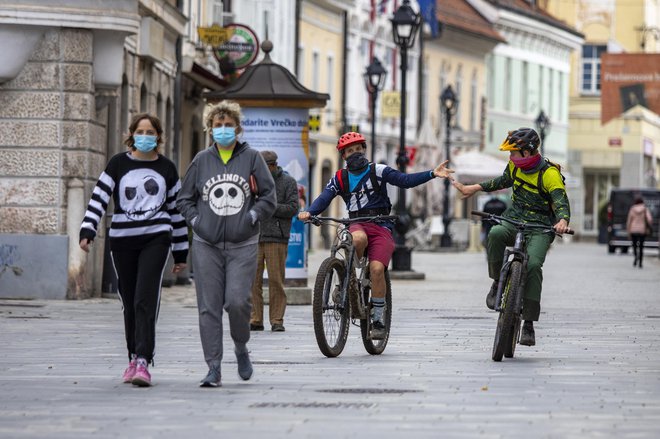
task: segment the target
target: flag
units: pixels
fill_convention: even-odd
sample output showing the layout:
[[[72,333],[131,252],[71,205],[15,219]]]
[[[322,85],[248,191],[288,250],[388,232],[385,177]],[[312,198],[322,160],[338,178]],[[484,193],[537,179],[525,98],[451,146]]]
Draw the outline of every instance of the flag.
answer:
[[[424,21],[430,26],[431,31],[433,38],[437,37],[439,33],[439,28],[437,19],[436,14],[436,0],[417,0],[420,8],[420,12]]]

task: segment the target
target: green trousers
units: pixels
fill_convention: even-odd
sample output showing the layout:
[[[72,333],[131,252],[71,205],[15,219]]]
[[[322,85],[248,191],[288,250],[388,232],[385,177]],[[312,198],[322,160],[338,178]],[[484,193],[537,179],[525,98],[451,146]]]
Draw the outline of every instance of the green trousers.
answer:
[[[523,320],[538,321],[540,313],[540,305],[543,277],[542,268],[547,252],[555,236],[539,231],[530,231],[525,234],[528,257],[527,272],[523,305]],[[489,276],[494,280],[498,280],[503,262],[504,253],[506,246],[513,246],[515,242],[516,230],[514,226],[508,223],[493,226],[488,236],[487,251],[488,256]]]

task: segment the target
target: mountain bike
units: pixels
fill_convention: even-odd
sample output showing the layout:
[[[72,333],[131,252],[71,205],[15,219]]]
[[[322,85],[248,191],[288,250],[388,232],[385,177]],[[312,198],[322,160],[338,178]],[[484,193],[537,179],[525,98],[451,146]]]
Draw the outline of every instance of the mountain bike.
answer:
[[[357,326],[358,319],[363,343],[368,354],[379,355],[385,350],[389,337],[392,313],[392,297],[389,273],[385,270],[386,289],[384,314],[385,336],[381,339],[374,339],[371,334],[371,283],[369,277],[369,262],[366,248],[363,257],[358,259],[353,243],[353,239],[349,229],[350,224],[361,222],[380,222],[397,220],[397,216],[376,216],[345,219],[313,216],[307,221],[317,226],[326,223],[332,223],[336,228],[336,237],[332,246],[330,256],[323,261],[318,271],[313,292],[313,317],[315,336],[320,350],[326,357],[337,357],[343,350],[347,340],[350,321]]]
[[[522,318],[524,289],[527,272],[528,255],[526,249],[526,240],[525,231],[540,230],[544,233],[549,233],[558,235],[552,227],[547,225],[521,222],[504,217],[479,211],[472,211],[471,213],[498,224],[505,222],[512,224],[517,230],[514,246],[505,248],[504,260],[500,273],[495,303],[495,309],[499,314],[492,352],[492,360],[498,362],[502,360],[502,356],[511,359],[514,355],[516,346],[519,340]],[[567,234],[574,235],[574,230],[567,230]]]

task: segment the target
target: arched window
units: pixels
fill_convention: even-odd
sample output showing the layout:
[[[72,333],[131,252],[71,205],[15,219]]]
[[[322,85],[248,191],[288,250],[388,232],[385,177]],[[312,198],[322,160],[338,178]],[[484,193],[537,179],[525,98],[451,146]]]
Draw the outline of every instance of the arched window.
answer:
[[[147,112],[148,110],[148,93],[146,85],[143,82],[140,89],[140,112]]]

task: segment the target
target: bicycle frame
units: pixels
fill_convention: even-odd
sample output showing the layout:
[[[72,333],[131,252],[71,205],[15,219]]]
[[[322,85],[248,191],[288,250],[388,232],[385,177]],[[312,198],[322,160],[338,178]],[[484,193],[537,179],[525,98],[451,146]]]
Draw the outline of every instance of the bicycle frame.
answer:
[[[524,290],[528,257],[525,246],[526,242],[524,231],[524,227],[517,227],[517,231],[514,246],[505,248],[504,261],[500,273],[495,303],[495,311],[502,312],[501,304],[504,287],[511,264],[515,261],[520,261],[522,264],[523,270],[521,282],[521,289]],[[513,305],[516,306],[515,313],[519,314],[521,310],[519,308],[521,300],[520,302]]]

